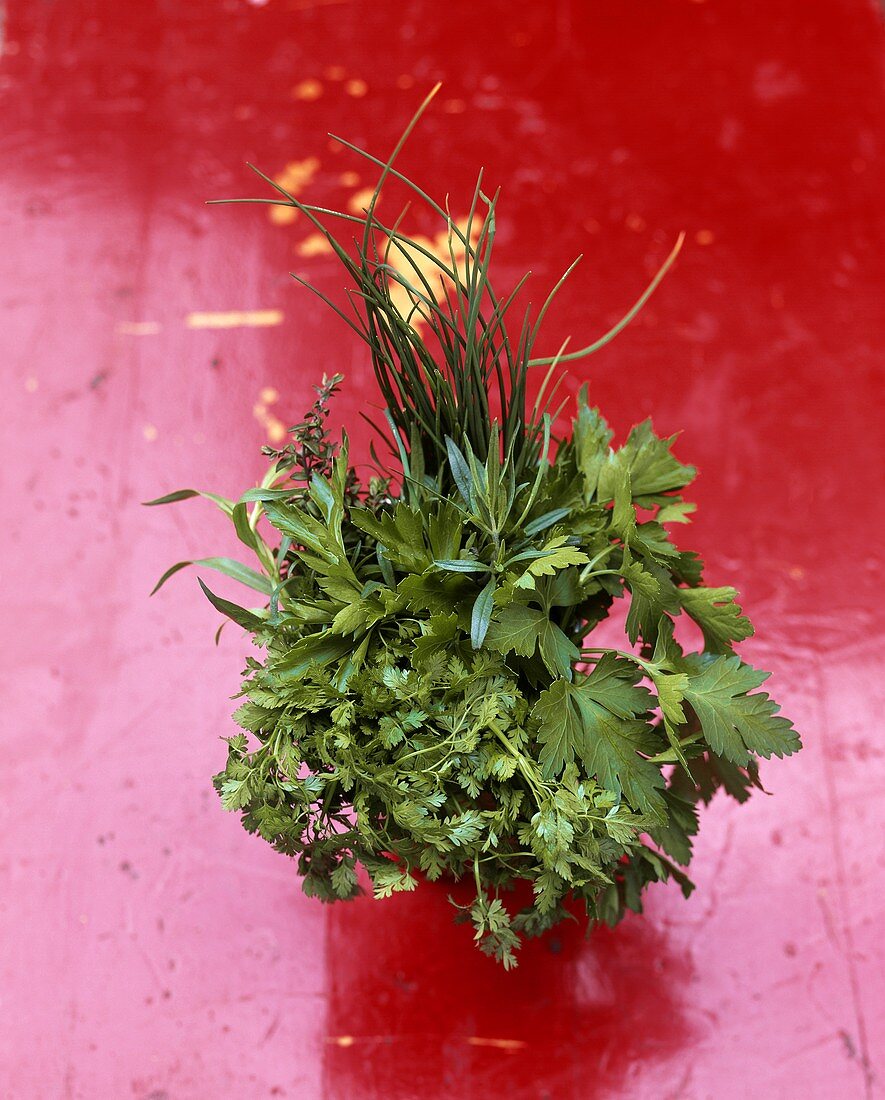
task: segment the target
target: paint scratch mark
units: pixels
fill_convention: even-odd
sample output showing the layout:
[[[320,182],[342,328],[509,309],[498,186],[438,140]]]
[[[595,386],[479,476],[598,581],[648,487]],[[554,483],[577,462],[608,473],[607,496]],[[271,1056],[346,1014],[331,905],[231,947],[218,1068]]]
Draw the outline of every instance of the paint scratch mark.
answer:
[[[152,321],[124,321],[116,323],[115,330],[118,334],[137,336],[145,336],[154,335],[160,332],[162,327],[160,323]]]
[[[525,1041],[514,1039],[471,1036],[466,1039],[468,1045],[472,1046],[487,1047],[504,1050],[513,1051],[523,1049],[526,1045]]]
[[[279,1028],[281,1021],[281,1017],[278,1013],[274,1018],[264,1035],[259,1045],[262,1046],[266,1044],[273,1036]]]
[[[209,312],[194,312],[189,314],[186,319],[186,326],[190,328],[224,328],[247,327],[265,327],[279,325],[285,320],[282,310],[272,309],[265,310]]]
[[[335,6],[352,2],[352,0],[290,0],[289,9],[296,11],[305,11],[330,6]]]
[[[824,766],[824,778],[837,884],[837,903],[840,909],[841,945],[835,938],[835,928],[827,929],[836,949],[845,958],[846,974],[855,1017],[857,1062],[863,1077],[865,1099],[872,1100],[875,1077],[869,1046],[867,1025],[856,962],[857,956],[854,941],[852,914],[849,899],[851,895],[844,851],[843,828],[840,811],[841,803],[833,767]],[[815,660],[817,687],[816,695],[820,712],[820,728],[823,741],[829,746],[831,727],[827,705],[827,686],[820,660]],[[825,897],[818,895],[825,917],[829,915]]]

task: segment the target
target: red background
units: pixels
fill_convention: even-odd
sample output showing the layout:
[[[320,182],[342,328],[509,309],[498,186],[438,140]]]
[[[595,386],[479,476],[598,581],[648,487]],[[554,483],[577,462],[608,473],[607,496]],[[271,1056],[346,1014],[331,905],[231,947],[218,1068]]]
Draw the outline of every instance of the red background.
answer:
[[[0,244],[4,626],[2,674],[0,1093],[9,1097],[253,1098],[592,1098],[873,1097],[884,1071],[881,625],[876,572],[881,490],[882,207],[883,35],[880,13],[863,0],[476,3],[196,0],[189,3],[9,0],[3,25]],[[621,434],[652,411],[659,431],[684,430],[677,453],[700,467],[697,522],[680,537],[708,558],[710,583],[737,583],[758,632],[743,654],[773,671],[772,688],[806,741],[800,757],[763,768],[769,790],[743,808],[719,799],[704,817],[690,899],[653,887],[645,916],[584,942],[575,931],[530,947],[511,976],[476,954],[439,891],[326,909],[302,896],[292,866],[242,830],[211,793],[246,646],[232,628],[212,647],[216,618],[187,573],[148,603],[150,585],[170,562],[236,549],[222,518],[204,501],[148,512],[137,502],[188,484],[235,495],[260,475],[268,427],[296,419],[324,369],[348,375],[334,413],[368,446],[356,414],[376,397],[363,347],[286,273],[297,269],[336,293],[342,280],[330,256],[304,254],[305,225],[274,225],[263,207],[205,208],[203,199],[258,192],[245,160],[276,176],[290,163],[318,158],[305,196],[338,204],[374,181],[363,165],[327,142],[332,129],[385,155],[422,95],[439,78],[445,88],[403,158],[403,167],[463,212],[479,164],[500,185],[497,285],[532,267],[538,298],[579,251],[586,256],[549,318],[544,351],[594,338],[632,302],[681,229],[689,235],[679,263],[633,327],[574,373]],[[281,310],[280,325],[191,328],[193,312]]]

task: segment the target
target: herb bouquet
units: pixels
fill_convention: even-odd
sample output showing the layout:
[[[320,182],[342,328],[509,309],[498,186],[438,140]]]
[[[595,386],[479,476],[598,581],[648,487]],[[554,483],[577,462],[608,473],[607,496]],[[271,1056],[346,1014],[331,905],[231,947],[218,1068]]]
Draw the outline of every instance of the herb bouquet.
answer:
[[[280,852],[297,858],[305,892],[329,902],[358,895],[360,864],[379,898],[416,887],[418,871],[428,879],[469,876],[476,898],[460,916],[472,922],[480,949],[512,967],[522,935],[536,935],[564,918],[577,901],[592,922],[616,923],[627,910],[639,911],[647,884],[674,879],[685,895],[698,807],[720,788],[742,803],[759,783],[757,759],[798,751],[799,737],[761,687],[768,674],[743,663],[732,647],[753,632],[730,587],[706,587],[698,555],[674,546],[668,529],[693,511],[680,495],[695,473],[645,421],[617,448],[606,422],[581,391],[570,433],[554,437],[556,364],[595,351],[631,320],[674,256],[619,325],[591,347],[550,360],[532,354],[549,301],[514,334],[507,325],[519,289],[500,299],[488,281],[497,203],[477,185],[466,223],[460,225],[392,165],[420,110],[387,163],[355,149],[381,169],[377,190],[361,218],[306,205],[264,176],[277,195],[263,201],[293,206],[324,236],[352,279],[354,317],[328,302],[369,346],[394,457],[364,484],[349,458],[346,436],[336,445],[325,430],[328,403],[341,377],[324,378],[315,405],[285,448],[272,452],[264,483],[234,500],[184,489],[150,504],[207,496],[231,521],[258,567],[218,557],[176,564],[157,583],[190,563],[217,570],[259,592],[261,607],[246,609],[201,587],[216,609],[252,634],[263,658],[249,658],[225,768],[214,780],[223,805]],[[449,252],[444,258],[376,215],[377,196],[387,179],[395,176],[445,223]],[[619,599],[627,602],[624,643],[617,649],[596,644],[593,631]],[[673,630],[683,614],[701,627],[704,651],[685,653]],[[358,225],[359,241],[349,251],[327,226],[331,217]],[[532,906],[514,913],[507,891],[519,879],[533,884]],[[530,372],[548,367],[533,401],[527,394]]]

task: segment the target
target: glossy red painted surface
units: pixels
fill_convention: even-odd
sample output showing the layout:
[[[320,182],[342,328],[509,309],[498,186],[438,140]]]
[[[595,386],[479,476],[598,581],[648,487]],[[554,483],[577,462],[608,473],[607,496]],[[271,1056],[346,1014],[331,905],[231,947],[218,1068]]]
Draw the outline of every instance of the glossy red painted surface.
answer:
[[[883,31],[877,9],[862,0],[503,4],[364,4],[317,0],[149,2],[6,0],[2,22],[0,348],[4,401],[0,471],[7,508],[1,547],[4,584],[0,1095],[13,1098],[450,1098],[870,1098],[882,1088],[884,1020],[881,621],[878,617],[881,465]],[[592,339],[632,301],[681,228],[689,237],[677,267],[632,329],[576,372],[621,432],[653,410],[659,429],[684,431],[678,453],[702,467],[693,537],[714,581],[737,581],[759,633],[745,653],[774,670],[772,688],[806,740],[801,757],[763,769],[770,791],[743,808],[718,800],[703,820],[692,899],[653,889],[646,916],[584,942],[574,930],[529,948],[512,976],[476,954],[436,886],[394,901],[324,908],[302,896],[292,867],[242,831],[211,793],[246,646],[229,631],[213,649],[214,615],[186,574],[148,603],[151,583],[170,561],[235,550],[222,522],[202,501],[147,513],[138,501],[189,484],[235,494],[258,475],[267,432],[296,418],[323,369],[348,374],[335,417],[350,424],[375,393],[362,348],[285,274],[294,267],[336,292],[342,280],[328,256],[312,254],[304,225],[275,225],[261,208],[205,208],[203,199],[256,191],[243,161],[301,180],[312,199],[342,202],[372,182],[363,166],[327,142],[330,128],[385,153],[423,92],[438,78],[446,86],[403,161],[411,173],[464,205],[478,164],[504,189],[499,226],[498,284],[533,266],[540,295],[579,250],[587,255],[549,320],[548,341]],[[281,323],[213,329],[202,313],[281,310]]]

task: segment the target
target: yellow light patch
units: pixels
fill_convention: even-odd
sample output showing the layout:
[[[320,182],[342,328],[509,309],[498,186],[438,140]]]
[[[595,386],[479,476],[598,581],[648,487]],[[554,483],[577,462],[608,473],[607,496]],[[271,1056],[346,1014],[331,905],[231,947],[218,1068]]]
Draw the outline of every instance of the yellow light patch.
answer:
[[[320,233],[313,233],[297,245],[296,252],[303,257],[311,257],[331,253],[333,249],[324,235]]]
[[[306,79],[295,86],[291,92],[292,97],[304,101],[313,101],[321,97],[323,93],[323,86],[320,81],[313,79]]]
[[[283,422],[273,416],[269,416],[264,424],[269,442],[277,444],[281,443],[286,438],[287,430]]]
[[[375,188],[367,187],[356,192],[348,201],[347,207],[350,212],[359,214],[364,212],[369,207]]]
[[[268,210],[268,215],[271,222],[277,225],[286,225],[291,224],[297,220],[299,214],[298,210],[291,206],[271,205]]]
[[[344,86],[346,93],[352,97],[357,98],[362,98],[368,93],[368,87],[367,82],[359,78],[355,78],[347,81]]]
[[[142,433],[144,438],[147,442],[154,442],[158,437],[158,429],[153,424],[148,424],[143,427]]]
[[[186,326],[190,328],[224,328],[247,327],[265,327],[279,325],[285,320],[282,310],[270,309],[265,310],[210,312],[194,312],[189,314],[186,319]]]
[[[281,172],[274,177],[275,182],[290,194],[297,197],[310,184],[320,167],[320,160],[314,156],[302,160],[289,162]],[[283,225],[290,224],[298,218],[298,212],[295,208],[286,206],[273,205],[268,208],[270,221],[274,224]]]
[[[276,402],[279,398],[279,392],[274,387],[263,387],[259,394],[259,400],[253,407],[253,416],[264,429],[270,443],[278,444],[285,439],[287,432],[285,424],[269,410],[268,406]]]
[[[391,248],[387,262],[411,285],[421,285],[415,270],[415,266],[433,287],[439,288],[442,272],[427,255],[403,243],[403,249]],[[398,282],[391,280],[389,288],[391,299],[402,316],[410,320],[410,324],[416,327],[424,323],[419,314],[412,312],[414,303],[407,290]],[[419,235],[414,237],[414,242],[452,268],[452,258],[449,251],[447,230],[442,230],[432,238]],[[465,246],[456,237],[453,241],[454,262],[463,279],[464,272]],[[467,218],[454,223],[463,235],[467,230]],[[475,220],[471,243],[475,245],[480,231],[479,225]]]

